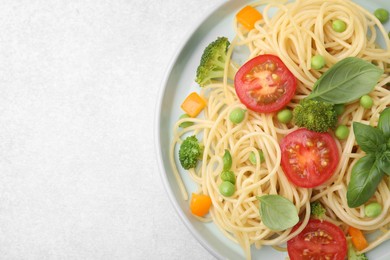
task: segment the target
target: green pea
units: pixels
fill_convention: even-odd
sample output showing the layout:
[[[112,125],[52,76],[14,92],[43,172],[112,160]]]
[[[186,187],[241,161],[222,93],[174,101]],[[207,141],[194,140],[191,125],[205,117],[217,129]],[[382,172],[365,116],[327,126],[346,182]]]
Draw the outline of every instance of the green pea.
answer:
[[[249,160],[254,166],[256,163],[257,162],[255,153],[252,151],[249,155]],[[264,154],[262,150],[258,150],[258,152],[260,160],[260,164],[266,161],[265,160]]]
[[[325,65],[326,64],[325,59],[323,56],[319,55],[316,55],[311,58],[311,65],[312,69],[318,70],[322,69]]]
[[[225,150],[225,152],[222,159],[223,159],[223,170],[230,170],[230,169],[232,165],[232,158],[230,152],[227,150]]]
[[[280,111],[277,114],[277,118],[280,123],[284,123],[285,124],[289,123],[292,119],[293,118],[293,114],[291,110],[289,109],[284,109]]]
[[[380,8],[379,8],[374,11],[374,13],[375,17],[379,19],[378,20],[382,23],[384,23],[388,21],[389,19],[389,13],[386,9]]]
[[[344,21],[340,20],[336,20],[332,22],[332,27],[335,32],[344,32],[346,29],[346,23]]]
[[[233,171],[227,170],[228,171],[223,171],[220,176],[223,181],[225,181],[229,182],[233,184],[235,184],[236,180],[236,177]]]
[[[347,126],[343,125],[340,125],[336,128],[335,133],[336,137],[341,140],[342,140],[346,139],[349,135],[349,128]]]
[[[238,124],[242,122],[245,117],[246,110],[245,109],[237,108],[233,110],[232,110],[229,116],[230,121],[235,124]]]
[[[334,106],[334,110],[335,110],[337,115],[339,115],[339,116],[343,114],[345,110],[345,105],[343,104],[337,104],[335,105]]]
[[[376,217],[381,214],[382,210],[382,206],[380,204],[376,202],[373,202],[365,206],[365,215],[368,217],[372,218]]]
[[[373,106],[373,102],[372,98],[368,95],[363,95],[360,99],[360,104],[363,108],[368,109],[369,109]]]
[[[224,181],[220,184],[219,188],[220,194],[226,197],[229,197],[233,195],[235,191],[235,185],[230,182],[226,181]]]
[[[191,126],[195,123],[191,122],[187,122],[189,121],[185,122],[184,122],[179,125],[179,127],[184,128]],[[187,114],[183,114],[178,118],[181,119],[185,118],[189,118],[191,117]]]

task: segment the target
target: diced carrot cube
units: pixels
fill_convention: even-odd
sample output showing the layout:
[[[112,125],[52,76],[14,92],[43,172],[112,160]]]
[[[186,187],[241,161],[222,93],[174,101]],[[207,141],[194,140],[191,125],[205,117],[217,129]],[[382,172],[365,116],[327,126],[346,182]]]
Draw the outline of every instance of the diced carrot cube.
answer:
[[[196,92],[192,92],[184,101],[181,105],[181,108],[191,117],[195,117],[203,110],[206,105],[206,101],[200,96]]]
[[[359,251],[363,250],[364,249],[368,246],[367,240],[365,239],[364,235],[361,230],[358,229],[350,226],[348,230],[348,232],[351,237],[352,242],[355,248]]]
[[[262,16],[260,12],[251,6],[247,5],[249,6],[246,6],[237,13],[236,16],[237,21],[243,25],[243,26],[249,30],[253,29],[254,27],[255,22],[262,19]]]

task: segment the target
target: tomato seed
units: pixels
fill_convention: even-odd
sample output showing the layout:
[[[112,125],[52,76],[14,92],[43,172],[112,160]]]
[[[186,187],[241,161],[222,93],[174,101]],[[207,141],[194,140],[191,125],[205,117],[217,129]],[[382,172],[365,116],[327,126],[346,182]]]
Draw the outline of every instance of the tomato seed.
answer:
[[[322,160],[321,162],[321,166],[324,167],[326,167],[328,164],[327,160]]]
[[[289,160],[290,165],[291,164],[296,164],[297,162],[297,160],[292,158]]]
[[[253,67],[251,71],[250,72],[251,74],[261,72],[265,70],[265,69],[264,65],[259,65],[254,67]]]
[[[279,83],[281,79],[280,80],[280,76],[278,76],[278,75],[273,73],[271,76],[274,81],[274,82]]]
[[[250,81],[255,77],[251,74],[247,74],[246,76],[245,74],[245,80]]]
[[[272,62],[271,63],[267,63],[266,66],[266,70],[268,70],[272,72],[276,70],[276,64]]]
[[[327,149],[324,149],[320,150],[321,157],[322,156],[327,156],[329,154],[329,150]]]

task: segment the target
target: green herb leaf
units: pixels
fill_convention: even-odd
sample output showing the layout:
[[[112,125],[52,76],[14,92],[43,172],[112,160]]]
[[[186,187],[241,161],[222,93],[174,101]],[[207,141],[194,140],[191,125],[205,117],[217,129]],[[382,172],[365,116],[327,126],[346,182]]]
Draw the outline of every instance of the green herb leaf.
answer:
[[[388,107],[381,112],[378,123],[378,129],[380,129],[383,133],[386,139],[389,139],[390,137],[390,107]]]
[[[372,91],[372,90],[377,83],[384,71],[377,67],[371,63],[355,57],[348,57],[338,62],[325,72],[317,81],[314,85],[313,90],[308,97],[310,99],[314,99],[336,104],[341,104],[351,102],[357,100],[363,95],[367,94]]]
[[[385,142],[386,141],[382,131],[377,128],[357,122],[353,122],[353,129],[355,136],[357,142],[361,149],[367,153],[371,153],[373,154],[377,152],[378,151],[378,147],[382,146]]]
[[[380,157],[378,161],[378,166],[385,174],[390,176],[390,150],[386,151],[380,156]]]
[[[277,195],[264,195],[260,197],[256,197],[260,200],[260,214],[262,221],[269,229],[277,231],[284,230],[292,227],[298,223],[299,219],[297,210],[293,203],[287,199],[281,196]]]
[[[352,169],[351,178],[347,190],[347,203],[350,208],[358,207],[366,202],[372,197],[376,190],[384,174],[382,170],[378,166],[377,161],[375,155],[371,154],[367,154],[366,156],[358,160]]]

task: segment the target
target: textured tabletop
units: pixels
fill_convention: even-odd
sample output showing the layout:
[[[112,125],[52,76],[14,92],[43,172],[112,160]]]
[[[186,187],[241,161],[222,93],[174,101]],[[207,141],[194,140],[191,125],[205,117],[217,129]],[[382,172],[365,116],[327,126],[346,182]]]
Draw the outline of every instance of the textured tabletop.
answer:
[[[154,137],[154,116],[158,90],[172,56],[189,31],[219,0],[176,0],[154,1],[148,0],[26,1],[5,0],[0,2],[0,236],[0,259],[214,259],[193,237],[179,219],[165,192],[155,158]]]

